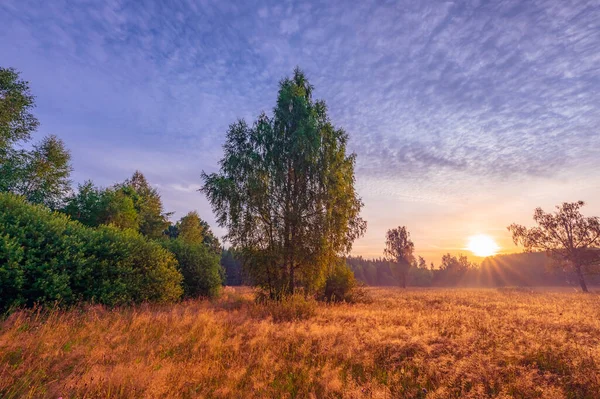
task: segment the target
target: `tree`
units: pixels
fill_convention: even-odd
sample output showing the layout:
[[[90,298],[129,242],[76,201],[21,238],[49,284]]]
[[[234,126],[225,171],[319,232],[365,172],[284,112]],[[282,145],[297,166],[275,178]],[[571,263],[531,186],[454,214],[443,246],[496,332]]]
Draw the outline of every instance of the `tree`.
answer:
[[[15,162],[16,168],[13,173],[16,178],[9,186],[11,192],[24,196],[29,202],[45,205],[53,209],[59,208],[70,191],[70,182],[69,177],[72,170],[70,163],[70,154],[62,141],[55,136],[51,135],[42,140],[41,144],[35,144],[31,152],[20,151],[18,156],[21,160]]]
[[[31,112],[35,105],[34,98],[31,94],[28,82],[19,80],[19,74],[13,69],[0,68],[0,192],[10,192],[21,195],[31,202],[43,204],[52,208],[59,208],[70,189],[69,175],[71,171],[70,160],[70,154],[61,140],[52,135],[45,138],[30,151],[18,149],[14,146],[30,139],[32,133],[39,127],[39,122]]]
[[[393,270],[397,276],[402,287],[406,289],[407,281],[407,276],[411,265],[414,260],[414,244],[410,238],[410,234],[404,225],[387,231],[386,238],[386,246],[384,253],[389,261],[393,263]]]
[[[210,248],[215,254],[221,254],[221,246],[217,237],[212,232],[207,222],[200,218],[200,217],[196,211],[192,211],[183,217],[174,225],[169,225],[167,229],[166,234],[171,238],[179,238],[188,243],[204,244]]]
[[[95,187],[91,181],[86,181],[83,185],[79,185],[77,192],[68,197],[65,206],[60,210],[73,218],[88,226],[95,227],[105,224],[109,224],[122,229],[130,229],[139,230],[139,217],[132,198],[121,189],[115,187],[103,189]]]
[[[138,214],[139,228],[140,233],[151,238],[158,238],[162,237],[169,224],[168,219],[169,214],[163,212],[163,207],[160,195],[156,189],[151,187],[143,174],[139,171],[135,171],[132,177],[117,187],[132,199],[135,208]]]
[[[217,217],[219,225],[228,229],[227,239],[242,252],[245,265],[254,281],[272,297],[293,293],[296,287],[303,287],[307,292],[315,290],[317,285],[323,283],[327,270],[332,270],[338,256],[350,251],[353,241],[364,233],[367,224],[358,216],[362,203],[354,188],[354,174],[355,154],[346,155],[347,134],[341,129],[335,129],[328,117],[325,103],[312,98],[313,88],[300,70],[296,69],[292,78],[281,80],[273,118],[262,113],[252,127],[242,120],[230,125],[224,148],[224,155],[219,173],[203,174],[204,183],[202,190],[207,196]]]
[[[87,226],[95,227],[99,225],[103,208],[103,201],[104,191],[94,186],[93,181],[89,180],[77,186],[77,191],[71,194],[65,201],[65,205],[61,211],[71,217],[72,219],[77,220]]]
[[[100,218],[97,225],[102,224],[112,225],[121,229],[132,229],[141,232],[140,225],[140,216],[135,206],[134,201],[131,196],[127,194],[124,190],[111,188],[104,190],[101,203],[101,209],[99,214]]]
[[[3,156],[12,145],[20,141],[27,141],[39,125],[38,119],[31,112],[35,106],[34,97],[30,92],[29,83],[19,79],[19,73],[15,70],[11,68],[0,68],[0,164],[3,160]]]
[[[586,273],[597,272],[596,268],[600,263],[600,219],[596,217],[584,217],[579,210],[584,206],[583,200],[572,203],[564,203],[560,206],[556,206],[556,211],[552,213],[546,213],[540,208],[536,208],[533,218],[538,225],[529,229],[521,225],[515,224],[508,226],[516,245],[522,245],[527,252],[538,251],[543,251],[550,255],[559,265],[574,268],[583,292],[588,292],[585,276]]]
[[[440,270],[446,271],[453,274],[461,274],[469,270],[477,267],[476,264],[469,261],[466,255],[460,254],[456,257],[448,253],[443,255],[440,267]]]
[[[203,243],[187,242],[179,238],[174,239],[167,239],[159,241],[174,255],[178,262],[178,267],[183,277],[183,283],[184,295],[187,297],[196,297],[200,296],[209,297],[213,297],[219,295],[223,280],[223,273],[220,261],[220,254],[216,253]]]

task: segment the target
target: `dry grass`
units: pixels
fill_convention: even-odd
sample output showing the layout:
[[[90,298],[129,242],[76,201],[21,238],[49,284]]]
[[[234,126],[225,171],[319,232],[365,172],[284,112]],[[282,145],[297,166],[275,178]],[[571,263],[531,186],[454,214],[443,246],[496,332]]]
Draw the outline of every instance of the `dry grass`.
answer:
[[[596,398],[600,397],[600,297],[596,294],[478,290],[415,290],[371,289],[372,303],[351,305],[318,305],[306,312],[312,305],[305,304],[299,318],[295,310],[271,310],[252,302],[249,291],[229,290],[216,302],[192,301],[170,306],[145,306],[111,311],[97,305],[83,310],[15,313],[0,324],[0,398],[240,398],[244,397],[297,398]]]

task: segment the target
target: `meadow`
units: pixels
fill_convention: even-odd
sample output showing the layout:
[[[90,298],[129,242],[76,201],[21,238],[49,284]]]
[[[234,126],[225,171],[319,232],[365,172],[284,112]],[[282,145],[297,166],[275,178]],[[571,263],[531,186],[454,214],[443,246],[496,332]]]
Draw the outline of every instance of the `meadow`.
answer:
[[[297,298],[290,302],[263,305],[255,303],[250,290],[226,288],[220,298],[213,300],[191,300],[169,305],[154,304],[111,309],[96,304],[69,310],[28,310],[15,312],[0,322],[0,398],[26,398],[405,398],[597,398],[600,391],[600,295],[571,292],[530,291],[519,289],[368,289],[369,302],[354,304],[323,304]]]

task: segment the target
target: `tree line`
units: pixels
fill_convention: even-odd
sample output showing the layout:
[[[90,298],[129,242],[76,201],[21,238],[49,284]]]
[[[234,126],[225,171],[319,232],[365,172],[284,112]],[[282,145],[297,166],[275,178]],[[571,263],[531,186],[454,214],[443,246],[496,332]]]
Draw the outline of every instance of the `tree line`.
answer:
[[[414,256],[414,244],[406,227],[402,226],[388,230],[386,237],[385,258],[370,260],[359,258],[348,258],[347,262],[359,280],[371,285],[399,285],[405,288],[409,282],[416,286],[451,286],[550,285],[579,285],[583,292],[588,292],[588,282],[598,284],[600,271],[600,217],[584,217],[580,210],[586,204],[582,201],[572,203],[563,203],[552,213],[546,212],[539,208],[534,211],[534,220],[538,225],[531,228],[516,224],[512,224],[506,228],[512,235],[514,243],[523,247],[526,253],[485,258],[480,267],[469,261],[465,255],[454,256],[448,253],[443,256],[439,268],[434,267],[433,262],[428,268],[424,258]]]
[[[40,123],[33,114],[35,100],[28,85],[13,68],[0,68],[0,311],[19,306],[31,306],[37,303],[54,303],[69,304],[85,301],[115,305],[152,301],[173,301],[183,297],[216,296],[226,276],[220,264],[221,246],[208,224],[193,210],[174,224],[169,219],[171,213],[165,212],[160,195],[149,183],[141,172],[137,171],[127,180],[102,189],[89,180],[72,190],[70,178],[72,170],[70,153],[62,141],[52,134],[25,149]]]
[[[63,142],[55,136],[48,136],[28,149],[24,147],[40,124],[32,112],[35,102],[28,85],[14,69],[0,69],[0,210],[0,308],[50,302],[74,303],[81,300],[112,304],[132,303],[149,300],[170,301],[186,296],[216,296],[223,282],[256,286],[260,298],[278,301],[297,294],[328,300],[352,300],[357,289],[356,277],[374,285],[393,280],[399,285],[458,285],[477,277],[480,270],[464,256],[445,255],[439,268],[428,267],[422,257],[415,257],[414,244],[405,225],[387,231],[383,259],[371,261],[349,257],[355,240],[365,233],[367,225],[360,215],[363,204],[356,191],[354,170],[356,155],[347,151],[348,134],[331,123],[325,102],[313,98],[314,89],[300,69],[280,81],[275,107],[270,115],[263,113],[251,124],[239,119],[228,127],[218,172],[202,174],[202,188],[231,248],[224,250],[206,222],[194,211],[173,224],[159,194],[138,170],[127,180],[102,189],[89,180],[72,190],[70,154]],[[587,276],[597,270],[600,263],[600,223],[597,217],[584,217],[580,212],[583,202],[561,204],[553,214],[537,209],[533,217],[538,227],[528,228],[514,224],[508,227],[515,242],[531,252],[540,251],[549,255],[557,265],[574,272],[583,291],[587,291]]]

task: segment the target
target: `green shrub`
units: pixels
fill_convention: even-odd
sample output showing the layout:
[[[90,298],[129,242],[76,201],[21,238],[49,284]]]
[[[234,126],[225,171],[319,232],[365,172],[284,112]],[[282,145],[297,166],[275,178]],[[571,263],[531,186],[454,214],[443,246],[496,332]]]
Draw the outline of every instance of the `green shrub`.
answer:
[[[326,277],[325,282],[318,296],[319,299],[327,302],[348,302],[352,303],[357,302],[364,302],[368,301],[367,294],[363,287],[361,287],[356,279],[352,270],[343,262],[338,262]]]
[[[187,297],[213,297],[218,296],[223,282],[222,269],[220,262],[220,255],[218,254],[207,245],[202,243],[189,243],[178,238],[163,241],[163,245],[174,254],[178,262],[180,271],[183,276],[183,281],[184,295]]]
[[[131,230],[122,230],[109,226],[90,228],[71,220],[66,215],[54,212],[43,206],[29,204],[23,198],[8,194],[0,194],[0,296],[0,312],[12,306],[31,306],[35,303],[59,302],[68,305],[81,300],[113,305],[153,301],[163,302],[176,300],[182,295],[181,276],[177,269],[177,262],[173,255],[156,243]]]

